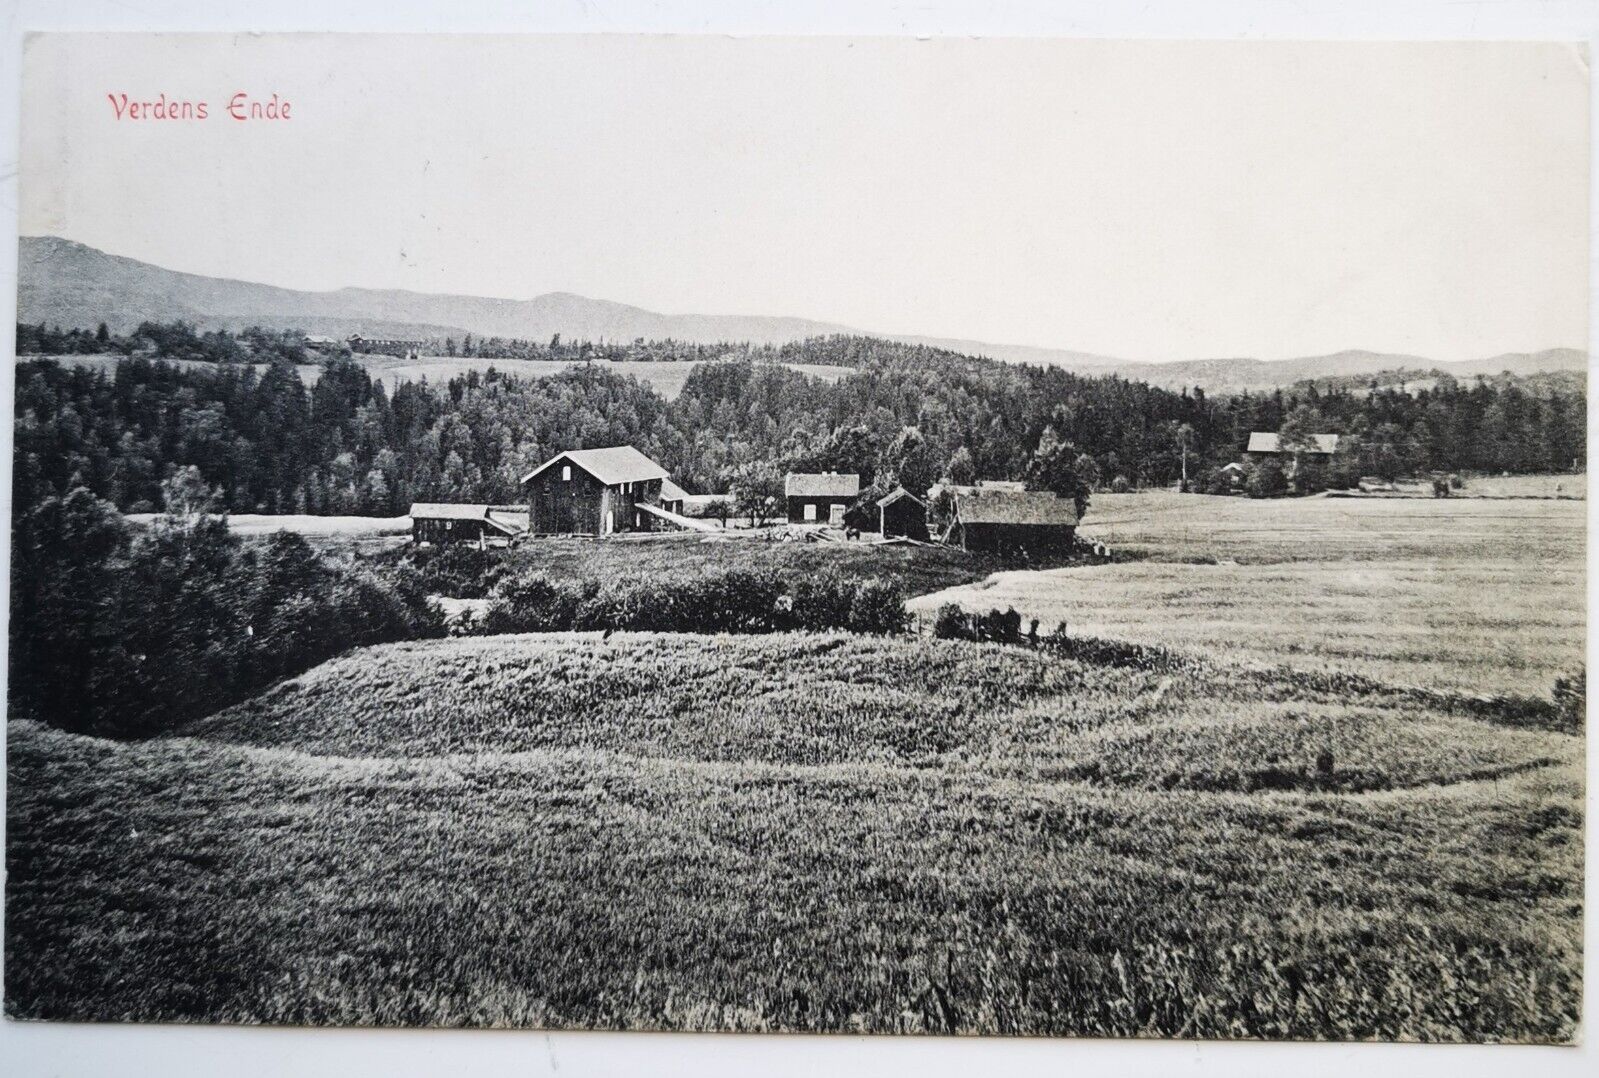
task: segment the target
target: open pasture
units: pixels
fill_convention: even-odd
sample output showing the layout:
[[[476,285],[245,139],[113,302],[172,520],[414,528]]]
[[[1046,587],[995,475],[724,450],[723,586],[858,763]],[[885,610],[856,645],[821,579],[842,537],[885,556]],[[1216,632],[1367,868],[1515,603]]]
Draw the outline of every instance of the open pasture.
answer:
[[[359,353],[351,357],[391,393],[400,383],[426,380],[438,384],[472,372],[484,373],[492,369],[521,378],[532,379],[555,374],[583,363],[577,360],[526,360],[506,358],[430,356],[408,359],[399,356]],[[632,375],[669,400],[679,396],[696,362],[596,361],[591,365],[624,375]],[[122,354],[68,355],[26,358],[46,358],[68,365],[113,372]],[[828,382],[836,382],[854,372],[854,368],[819,364],[783,364],[793,369]],[[323,368],[313,363],[295,368],[307,387],[318,382]],[[164,360],[182,367],[214,367],[211,363],[198,360]]]
[[[1505,558],[1543,566],[1582,565],[1585,558],[1586,508],[1581,501],[1307,497],[1266,499],[1146,492],[1134,494],[1095,493],[1079,533],[1129,553],[1161,560],[1230,560],[1252,564],[1303,561],[1425,560],[1445,567],[1465,559]]]
[[[1333,702],[1285,682],[1264,703],[1257,684],[1168,678],[993,645],[835,636],[677,637],[622,634],[436,641],[357,650],[174,736],[130,745],[11,724],[6,989],[10,1014],[30,1018],[900,1032],[1536,1040],[1570,1038],[1581,1002],[1581,739],[1493,725],[1377,695]]]
[[[481,373],[494,369],[506,374],[529,379],[555,374],[584,363],[578,360],[529,360],[498,358],[429,356],[412,359],[386,355],[358,354],[353,357],[376,379],[382,381],[391,392],[401,382],[426,380],[437,383],[475,371]],[[592,365],[623,375],[632,375],[670,400],[679,396],[696,362],[667,362],[594,360]],[[791,364],[791,368],[833,383],[854,372],[852,368],[811,364]]]
[[[1001,573],[980,582],[912,600],[912,608],[928,616],[946,601],[977,611],[1013,607],[1048,630],[1064,620],[1072,633],[1162,645],[1231,662],[1287,664],[1296,668],[1351,671],[1385,681],[1431,688],[1547,696],[1556,677],[1582,667],[1585,645],[1584,502],[1314,498],[1261,501],[1174,494],[1098,495],[1082,532],[1149,560],[1093,567]]]

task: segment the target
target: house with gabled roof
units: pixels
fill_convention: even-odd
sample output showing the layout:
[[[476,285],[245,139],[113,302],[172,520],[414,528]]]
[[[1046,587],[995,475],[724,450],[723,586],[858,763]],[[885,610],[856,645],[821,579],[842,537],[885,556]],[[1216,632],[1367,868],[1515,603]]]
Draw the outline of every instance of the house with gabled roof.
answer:
[[[527,492],[529,532],[534,535],[602,535],[651,530],[657,517],[639,506],[660,506],[662,486],[668,477],[667,470],[630,445],[604,448],[571,450],[558,454],[520,478]]]

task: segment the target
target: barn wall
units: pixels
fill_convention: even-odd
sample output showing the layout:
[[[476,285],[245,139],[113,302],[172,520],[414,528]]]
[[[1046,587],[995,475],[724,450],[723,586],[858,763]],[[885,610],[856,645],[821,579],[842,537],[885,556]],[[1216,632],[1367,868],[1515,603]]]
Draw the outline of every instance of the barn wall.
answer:
[[[990,524],[962,524],[960,528],[963,548],[970,550],[992,552],[1041,554],[1052,553],[1069,553],[1074,545],[1075,527],[1067,525]]]
[[[603,503],[606,487],[579,466],[571,465],[571,481],[561,479],[564,462],[558,461],[534,478],[528,485],[530,532],[534,534],[568,533],[600,535]]]
[[[615,532],[622,533],[650,529],[649,519],[635,522],[636,503],[657,504],[660,496],[661,480],[654,480],[608,487],[577,465],[571,465],[571,480],[562,480],[561,473],[567,462],[558,461],[536,477],[528,486],[530,532],[534,534],[567,533],[605,535],[604,524],[610,511],[615,510]]]
[[[908,497],[902,497],[889,505],[881,508],[880,524],[883,536],[902,536],[925,541],[928,537],[925,507]]]
[[[413,520],[412,540],[417,543],[424,542],[439,545],[450,543],[478,542],[483,534],[483,522],[475,520],[421,518]]]

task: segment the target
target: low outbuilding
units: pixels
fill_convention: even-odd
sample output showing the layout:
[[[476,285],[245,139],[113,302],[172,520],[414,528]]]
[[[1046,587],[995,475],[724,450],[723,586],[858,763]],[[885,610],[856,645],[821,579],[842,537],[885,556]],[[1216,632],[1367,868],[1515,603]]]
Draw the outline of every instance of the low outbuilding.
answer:
[[[1008,492],[990,491],[974,495],[955,495],[953,516],[944,540],[967,550],[1033,556],[1070,553],[1075,544],[1075,532],[1079,519],[1074,501],[1050,492]]]
[[[481,546],[504,543],[521,534],[519,507],[501,507],[484,504],[438,503],[414,503],[408,512],[412,522],[412,542],[416,544],[443,545],[450,544],[470,544]]]

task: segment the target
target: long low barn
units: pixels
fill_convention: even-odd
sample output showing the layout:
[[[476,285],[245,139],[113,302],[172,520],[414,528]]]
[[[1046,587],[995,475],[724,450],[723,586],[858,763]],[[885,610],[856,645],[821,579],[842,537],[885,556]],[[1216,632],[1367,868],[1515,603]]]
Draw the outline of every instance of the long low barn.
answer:
[[[1072,550],[1079,520],[1074,501],[1049,492],[1004,492],[991,491],[970,495],[957,495],[947,541],[968,550],[1002,553],[1047,554],[1065,554]]]
[[[520,507],[449,503],[414,503],[410,509],[413,542],[440,545],[451,543],[485,543],[489,541],[504,541],[521,534],[525,529],[525,511]]]

